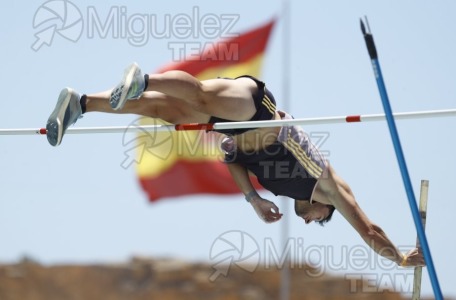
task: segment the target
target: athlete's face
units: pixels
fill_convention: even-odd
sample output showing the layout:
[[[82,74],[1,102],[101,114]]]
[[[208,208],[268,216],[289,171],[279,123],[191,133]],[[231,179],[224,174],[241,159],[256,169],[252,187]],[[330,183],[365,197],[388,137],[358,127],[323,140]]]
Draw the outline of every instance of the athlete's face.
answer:
[[[300,215],[304,220],[306,224],[310,224],[312,221],[316,221],[316,222],[324,220],[329,215],[330,211],[330,209],[325,205],[318,202],[313,202],[311,205],[310,202],[305,201],[307,202],[301,204],[300,211]]]

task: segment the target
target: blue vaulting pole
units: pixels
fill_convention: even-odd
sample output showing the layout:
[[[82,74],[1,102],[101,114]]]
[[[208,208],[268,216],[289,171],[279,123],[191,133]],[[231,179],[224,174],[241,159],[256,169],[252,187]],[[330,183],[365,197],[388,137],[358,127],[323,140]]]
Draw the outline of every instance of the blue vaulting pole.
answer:
[[[383,78],[373,37],[370,31],[366,33],[366,27],[361,19],[361,30],[364,36],[376,80],[381,98],[389,129],[403,181],[415,225],[417,230],[417,234],[420,242],[427,267],[431,283],[433,288],[435,299],[439,300],[443,298],[442,294],[427,240],[421,220],[419,211],[414,194],[404,155],[402,149],[396,126]],[[368,28],[369,30],[369,24],[367,23]]]

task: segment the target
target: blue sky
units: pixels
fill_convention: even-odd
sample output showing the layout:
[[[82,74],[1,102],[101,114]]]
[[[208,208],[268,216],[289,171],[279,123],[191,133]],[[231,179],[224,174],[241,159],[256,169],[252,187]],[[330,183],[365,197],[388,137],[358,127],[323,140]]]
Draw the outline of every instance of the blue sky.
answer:
[[[61,147],[52,148],[42,136],[1,136],[0,245],[0,262],[14,262],[26,255],[46,264],[67,263],[122,262],[133,255],[181,258],[185,260],[211,262],[211,248],[218,237],[229,231],[243,231],[255,239],[263,256],[267,256],[266,244],[281,248],[281,223],[264,225],[242,197],[196,196],[165,200],[149,205],[138,184],[133,167],[126,170],[120,166],[125,157],[122,134],[66,136]],[[138,22],[132,25],[127,22],[142,15],[144,20],[164,25],[166,15],[171,18],[181,14],[205,16],[211,14],[220,19],[237,16],[232,32],[238,33],[264,23],[276,16],[279,21],[273,33],[265,59],[262,77],[283,108],[283,38],[280,1],[234,1],[226,2],[200,1],[157,1],[111,2],[72,1],[80,14],[74,11],[68,14],[65,32],[61,20],[47,20],[42,7],[44,0],[27,3],[6,1],[0,3],[2,73],[0,78],[4,96],[0,98],[1,128],[36,128],[44,126],[62,87],[70,86],[85,94],[105,90],[116,84],[128,64],[136,60],[145,71],[152,72],[173,59],[171,43],[204,42],[204,36],[196,33],[185,40],[175,32],[163,37],[151,31],[143,35]],[[383,112],[365,45],[359,29],[359,18],[367,14],[373,32],[393,110],[397,112],[456,108],[456,87],[454,80],[456,41],[456,4],[450,0],[421,1],[291,1],[291,26],[289,110],[296,118],[377,113]],[[316,137],[322,134],[330,136],[321,146],[337,171],[351,186],[360,205],[371,219],[383,228],[393,242],[408,249],[415,244],[416,234],[386,123],[376,123],[309,126],[305,129]],[[456,124],[456,118],[397,121],[397,124],[414,189],[418,197],[420,179],[430,179],[427,233],[436,268],[444,294],[456,297],[452,271],[456,268],[454,260],[448,259],[456,243],[450,232],[453,227],[454,191],[455,143],[451,133]],[[295,247],[296,252],[313,257],[313,263],[326,271],[344,276],[368,276],[385,285],[394,282],[393,287],[405,293],[410,290],[408,284],[412,271],[384,266],[388,263],[366,249],[362,240],[339,214],[323,228],[317,225],[307,225],[293,214],[291,202],[263,193],[289,215],[289,241],[304,247]],[[129,125],[136,117],[92,113],[80,120],[76,126]],[[54,22],[59,30],[49,45],[37,43],[36,35]],[[371,263],[362,269],[345,253],[351,249],[363,252]],[[95,21],[105,22],[118,11],[112,31],[101,32]],[[426,271],[422,290],[425,295],[433,294]],[[318,248],[320,252],[305,251]]]

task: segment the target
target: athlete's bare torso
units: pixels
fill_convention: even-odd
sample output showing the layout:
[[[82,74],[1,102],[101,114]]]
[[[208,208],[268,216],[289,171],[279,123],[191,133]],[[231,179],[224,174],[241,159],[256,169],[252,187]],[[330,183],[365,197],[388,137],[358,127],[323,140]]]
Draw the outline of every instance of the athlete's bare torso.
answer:
[[[269,127],[267,128],[260,128],[248,131],[242,134],[237,135],[233,136],[234,141],[240,151],[245,152],[257,151],[263,149],[277,141],[277,138],[280,131],[281,127]],[[275,115],[274,120],[281,120],[280,116],[276,111]]]

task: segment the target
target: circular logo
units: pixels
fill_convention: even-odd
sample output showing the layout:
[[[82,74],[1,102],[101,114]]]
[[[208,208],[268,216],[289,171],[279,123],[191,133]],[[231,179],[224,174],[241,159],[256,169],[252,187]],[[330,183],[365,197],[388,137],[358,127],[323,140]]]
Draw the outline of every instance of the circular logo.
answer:
[[[42,4],[36,11],[33,21],[33,28],[38,30],[35,34],[36,40],[31,47],[34,51],[38,51],[45,44],[49,46],[52,44],[54,37],[56,33],[62,37],[73,42],[78,41],[82,34],[83,30],[83,18],[81,13],[77,6],[68,0],[51,0]]]
[[[133,162],[140,164],[145,154],[149,154],[161,160],[167,160],[173,151],[174,142],[173,133],[166,123],[158,119],[142,117],[135,120],[128,125],[123,135],[122,142],[123,146],[127,148],[125,151],[126,158],[122,164],[122,167],[126,168],[130,167]],[[148,129],[147,126],[151,126]]]
[[[255,271],[260,261],[260,253],[258,244],[252,236],[245,232],[236,230],[228,231],[218,236],[212,245],[210,251],[210,260],[213,261],[212,267],[214,271],[210,277],[210,281],[214,281],[221,275],[227,276],[230,266],[234,264],[244,270],[250,272]]]

